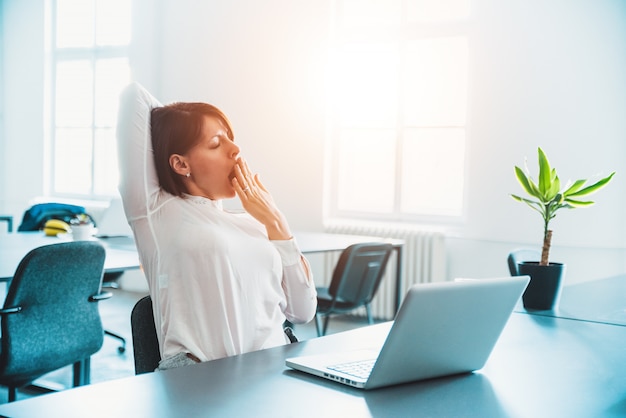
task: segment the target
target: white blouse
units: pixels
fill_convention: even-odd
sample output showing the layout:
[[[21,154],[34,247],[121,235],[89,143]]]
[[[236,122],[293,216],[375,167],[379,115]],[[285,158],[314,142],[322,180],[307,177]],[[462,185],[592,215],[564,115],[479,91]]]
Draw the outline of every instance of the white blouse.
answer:
[[[118,124],[118,144],[121,180],[120,191],[129,223],[134,233],[143,270],[148,281],[163,360],[181,352],[188,352],[205,361],[280,345],[287,343],[282,327],[285,318],[295,324],[311,321],[316,311],[316,291],[308,266],[294,239],[283,241],[270,241],[263,225],[246,213],[233,214],[223,210],[221,202],[195,196],[177,197],[163,191],[159,186],[154,166],[150,136],[150,108],[161,105],[135,82],[123,93]]]

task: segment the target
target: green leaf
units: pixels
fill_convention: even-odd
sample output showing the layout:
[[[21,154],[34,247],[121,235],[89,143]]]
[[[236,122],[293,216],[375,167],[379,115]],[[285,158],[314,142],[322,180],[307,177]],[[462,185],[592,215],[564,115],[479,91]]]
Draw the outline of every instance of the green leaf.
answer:
[[[551,187],[551,168],[547,158],[545,154],[541,148],[538,148],[539,177],[538,182],[539,190],[544,197],[547,197],[547,193]]]
[[[587,180],[577,180],[577,181],[564,191],[563,194],[566,196],[577,191],[585,184]]]
[[[596,202],[590,201],[578,201],[567,198],[566,197],[565,202],[573,207],[587,207],[592,205]]]
[[[554,175],[552,180],[550,189],[547,192],[545,198],[546,196],[546,201],[550,201],[554,200],[557,195],[559,194],[560,188],[560,181],[557,175],[555,170],[553,170]]]
[[[520,202],[523,202],[538,212],[545,218],[544,211],[544,207],[542,203],[537,201],[530,200],[516,195],[511,195],[511,197]]]
[[[515,165],[515,172],[517,179],[521,185],[524,190],[530,195],[539,198],[541,197],[537,193],[536,188],[530,179],[526,175],[522,169]]]
[[[578,197],[591,194],[597,191],[606,185],[611,180],[615,173],[615,171],[608,176],[602,179],[597,182],[574,193],[570,193],[568,197]]]

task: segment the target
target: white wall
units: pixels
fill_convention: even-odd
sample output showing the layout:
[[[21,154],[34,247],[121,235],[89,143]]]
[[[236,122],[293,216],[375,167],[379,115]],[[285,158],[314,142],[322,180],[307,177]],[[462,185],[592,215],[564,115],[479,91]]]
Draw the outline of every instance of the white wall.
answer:
[[[21,214],[24,204],[31,196],[43,194],[43,99],[43,70],[44,56],[43,41],[44,21],[43,0],[5,0],[0,4],[2,8],[3,54],[1,64],[3,68],[2,88],[4,108],[4,129],[0,139],[3,143],[0,149],[0,213]]]
[[[594,196],[598,204],[590,208],[560,212],[551,225],[554,230],[552,260],[568,263],[568,281],[579,281],[623,272],[626,225],[622,213],[626,169],[626,71],[626,2],[609,0],[603,1],[502,1],[484,0],[475,2],[475,20],[472,31],[472,63],[470,111],[470,131],[467,221],[458,231],[458,237],[450,240],[451,253],[449,271],[451,275],[480,275],[506,273],[506,263],[494,264],[497,260],[503,260],[513,245],[540,245],[542,232],[541,217],[526,206],[510,199],[507,194],[521,192],[513,174],[513,165],[523,165],[526,156],[532,169],[536,169],[536,149],[539,145],[547,152],[553,166],[557,168],[562,180],[584,178],[600,173],[618,172],[612,184]]]
[[[470,32],[471,58],[466,216],[462,223],[449,227],[449,277],[507,275],[505,257],[510,249],[523,245],[539,246],[542,230],[540,216],[508,196],[520,191],[513,174],[513,166],[523,164],[525,156],[534,168],[537,146],[543,147],[563,179],[584,177],[616,170],[614,182],[596,195],[597,206],[560,213],[554,223],[553,260],[568,263],[567,280],[573,282],[622,273],[626,266],[626,225],[620,210],[625,206],[626,148],[626,2],[619,0],[474,0]],[[260,173],[291,222],[293,229],[323,229],[323,184],[325,125],[325,48],[328,40],[331,1],[242,0],[203,2],[188,0],[136,0],[136,43],[133,49],[134,77],[163,101],[204,100],[223,108],[233,122],[237,139],[253,168]],[[25,204],[27,195],[41,193],[41,111],[42,57],[31,39],[41,36],[41,0],[4,0],[4,86],[6,155],[0,156],[4,169],[0,194],[0,212]],[[18,46],[12,40],[17,34],[24,38]]]

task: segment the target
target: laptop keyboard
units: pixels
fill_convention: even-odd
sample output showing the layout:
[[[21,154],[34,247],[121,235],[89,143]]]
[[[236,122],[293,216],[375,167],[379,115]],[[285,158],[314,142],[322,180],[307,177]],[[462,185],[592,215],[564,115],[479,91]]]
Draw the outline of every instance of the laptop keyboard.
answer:
[[[344,363],[328,366],[328,370],[329,369],[351,375],[359,378],[366,379],[368,378],[375,363],[377,359],[369,359],[367,360],[363,360],[355,361]]]

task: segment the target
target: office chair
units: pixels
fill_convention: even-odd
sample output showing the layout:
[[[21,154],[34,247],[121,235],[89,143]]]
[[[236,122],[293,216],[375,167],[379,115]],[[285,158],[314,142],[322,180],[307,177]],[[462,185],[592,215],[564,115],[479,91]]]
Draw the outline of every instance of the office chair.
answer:
[[[69,224],[72,218],[80,214],[86,214],[85,208],[81,206],[61,203],[47,203],[35,204],[25,211],[20,225],[17,232],[28,232],[42,230],[46,222],[51,219],[56,219],[61,220]],[[117,282],[123,273],[105,273],[103,279],[103,287],[118,288]],[[117,350],[122,354],[126,349],[126,341],[124,337],[109,330],[105,330],[105,334],[120,341],[120,345]]]
[[[79,386],[90,383],[90,356],[99,350],[103,343],[103,328],[97,302],[109,298],[112,294],[100,292],[105,254],[104,248],[96,242],[86,241],[75,241],[43,246],[30,251],[21,261],[9,286],[5,302],[0,314],[2,336],[0,342],[0,384],[9,386],[8,399],[12,403],[16,398],[17,388],[27,385],[47,373],[69,365],[73,364],[73,386]]]
[[[131,323],[135,371],[136,375],[155,371],[157,368],[161,359],[159,344],[153,314],[151,297],[148,295],[138,301],[131,312]]]
[[[541,253],[539,251],[532,249],[517,249],[510,252],[507,259],[509,271],[511,276],[516,276],[520,275],[519,270],[518,263],[526,261],[540,261],[541,257]]]
[[[369,324],[373,324],[373,319],[370,308],[370,304],[377,291],[393,248],[391,244],[379,243],[362,243],[353,245],[343,250],[334,270],[331,282],[329,287],[317,288],[318,296],[318,305],[315,318],[318,336],[325,335],[329,321],[330,315],[346,313],[363,306],[365,307]],[[322,327],[321,320],[324,315],[324,322]]]
[[[0,215],[0,222],[6,222],[7,224],[7,232],[10,233],[13,231],[13,216],[5,215]]]

